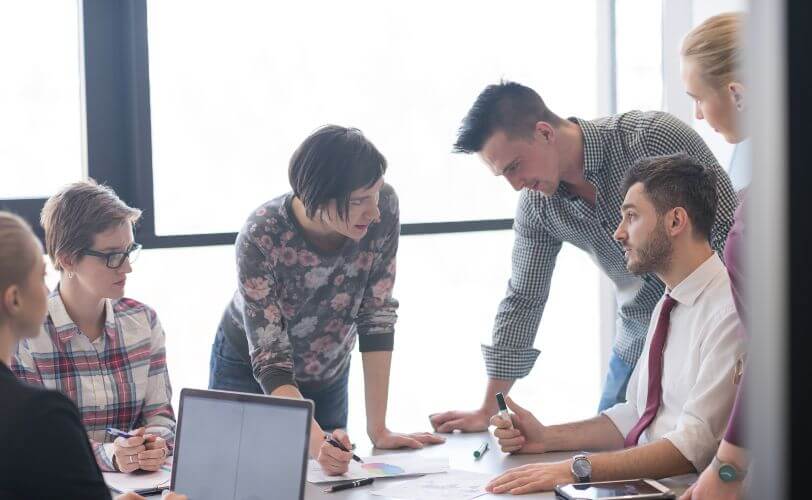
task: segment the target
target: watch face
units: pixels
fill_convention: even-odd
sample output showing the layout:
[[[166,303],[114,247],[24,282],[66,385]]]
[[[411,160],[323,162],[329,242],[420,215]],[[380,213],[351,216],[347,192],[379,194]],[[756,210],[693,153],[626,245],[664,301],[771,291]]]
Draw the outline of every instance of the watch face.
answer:
[[[589,478],[591,475],[591,465],[589,461],[585,459],[581,458],[579,459],[575,459],[572,466],[573,473],[579,478]]]
[[[719,469],[719,475],[720,479],[724,482],[730,482],[736,480],[738,474],[737,473],[736,469],[732,466],[728,464],[722,464]]]

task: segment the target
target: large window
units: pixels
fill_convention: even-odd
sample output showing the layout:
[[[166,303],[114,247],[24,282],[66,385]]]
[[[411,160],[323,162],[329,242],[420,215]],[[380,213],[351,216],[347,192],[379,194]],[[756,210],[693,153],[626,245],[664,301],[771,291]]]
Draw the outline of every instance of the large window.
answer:
[[[503,180],[496,180],[476,158],[449,154],[458,125],[481,89],[503,77],[534,87],[559,113],[591,118],[597,114],[596,69],[596,2],[504,1],[496,8],[486,0],[438,2],[318,1],[286,2],[177,0],[148,2],[152,137],[156,227],[158,235],[236,231],[250,210],[265,200],[289,190],[286,169],[290,155],[303,138],[321,124],[330,123],[360,127],[390,161],[387,179],[400,194],[403,223],[512,218],[517,197]]]
[[[82,176],[82,126],[81,122],[79,8],[77,2],[67,1],[50,2],[45,6],[38,2],[14,1],[1,1],[0,6],[0,66],[2,72],[0,83],[0,167],[3,176],[0,185],[0,198],[40,198],[50,194],[67,182],[78,179]]]
[[[633,110],[653,110],[662,109],[663,90],[661,58],[663,49],[662,45],[661,2],[650,0],[615,0],[615,9],[616,28],[615,32],[617,73],[617,107],[618,113]]]
[[[390,425],[406,431],[406,427],[425,428],[428,413],[446,409],[472,407],[480,402],[486,378],[479,342],[489,341],[496,309],[505,291],[509,274],[512,231],[496,231],[402,237],[398,257],[398,275],[394,292],[400,303],[391,385]],[[586,254],[566,244],[559,255],[552,285],[552,290],[535,346],[542,351],[535,369],[511,394],[539,412],[542,421],[556,422],[585,417],[595,412],[600,391],[598,285],[598,272]],[[233,246],[212,247],[144,250],[128,280],[128,295],[155,307],[167,335],[167,356],[176,404],[181,387],[207,387],[210,347],[221,315],[236,286]],[[361,356],[354,356],[350,384],[350,427],[355,439],[363,439],[364,422]],[[560,385],[561,374],[570,372],[573,365],[578,365],[578,376]],[[415,387],[432,388],[425,391],[415,391]]]

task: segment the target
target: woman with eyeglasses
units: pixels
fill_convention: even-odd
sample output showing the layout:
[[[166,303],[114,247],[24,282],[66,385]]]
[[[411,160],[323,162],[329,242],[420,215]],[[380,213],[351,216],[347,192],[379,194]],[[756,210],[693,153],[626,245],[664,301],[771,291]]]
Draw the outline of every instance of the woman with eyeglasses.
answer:
[[[166,365],[164,332],[155,312],[147,306],[124,296],[127,277],[140,248],[134,241],[133,225],[141,216],[140,210],[129,207],[109,188],[91,180],[70,184],[46,202],[41,215],[47,252],[60,276],[59,283],[48,299],[46,319],[38,336],[25,340],[19,344],[12,368],[20,379],[63,392],[78,406],[98,465],[104,471],[133,472],[139,470],[154,471],[159,469],[171,451],[174,438],[175,419],[171,404],[171,390]],[[105,431],[110,427],[131,433],[131,438],[112,438]]]
[[[0,498],[51,498],[93,500],[110,500],[110,492],[95,461],[75,404],[60,393],[20,383],[9,368],[14,350],[18,342],[38,336],[47,310],[48,292],[44,280],[46,274],[41,245],[25,222],[11,213],[0,211],[0,399],[4,404],[0,406],[0,445],[4,453],[0,454]],[[126,493],[115,500],[145,500],[134,493]],[[186,500],[186,496],[170,493],[165,499]]]

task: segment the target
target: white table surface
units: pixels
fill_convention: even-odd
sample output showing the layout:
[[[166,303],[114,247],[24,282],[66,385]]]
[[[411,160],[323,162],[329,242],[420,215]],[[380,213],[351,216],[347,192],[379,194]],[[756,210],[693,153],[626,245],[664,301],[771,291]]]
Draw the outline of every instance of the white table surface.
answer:
[[[370,456],[394,453],[411,453],[426,457],[445,457],[449,459],[450,468],[483,473],[493,477],[508,469],[529,463],[558,461],[570,458],[575,452],[557,452],[535,455],[508,455],[500,451],[493,436],[486,432],[465,434],[443,434],[447,439],[445,444],[428,446],[420,450],[375,450],[368,447],[360,447],[354,451],[360,456]],[[372,485],[327,494],[323,490],[328,484],[316,484],[306,483],[305,496],[307,500],[327,499],[336,500],[359,500],[363,499],[374,500],[389,498],[370,494],[371,489],[382,489],[385,485],[405,480],[401,478],[382,479],[378,478]],[[659,480],[678,494],[683,492],[696,478],[694,474]],[[546,492],[515,497],[531,500],[540,499],[555,499],[555,493]],[[479,447],[483,441],[488,441],[489,449],[481,459],[474,460],[473,451]],[[486,494],[480,499],[513,498],[509,495],[500,495]],[[273,498],[273,493],[269,492],[268,499]]]
[[[575,452],[557,452],[535,455],[509,455],[501,452],[492,435],[486,432],[466,434],[445,434],[447,441],[441,445],[428,446],[420,450],[412,451],[400,451],[404,453],[414,453],[427,457],[448,457],[451,468],[483,473],[493,477],[511,468],[530,463],[559,461],[572,457]],[[322,499],[342,500],[346,499],[359,500],[363,499],[380,500],[388,498],[370,494],[370,490],[383,488],[387,484],[405,480],[392,478],[390,479],[376,479],[372,485],[331,493],[322,492],[326,485],[306,483],[305,498],[309,500]],[[660,481],[677,493],[682,493],[697,476],[692,474]],[[367,456],[394,453],[399,451],[385,450],[356,449],[358,456]],[[480,460],[473,459],[473,451],[477,449],[483,441],[489,441],[489,450]],[[555,494],[551,492],[523,495],[515,498],[532,499],[555,499]],[[486,499],[513,498],[509,495],[498,495],[488,494],[477,498]]]

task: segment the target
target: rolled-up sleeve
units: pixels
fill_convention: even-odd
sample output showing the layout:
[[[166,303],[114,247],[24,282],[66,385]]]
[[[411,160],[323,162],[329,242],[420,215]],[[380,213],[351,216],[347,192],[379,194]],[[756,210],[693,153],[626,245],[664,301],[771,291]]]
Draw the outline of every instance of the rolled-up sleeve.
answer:
[[[737,333],[740,324],[736,310],[732,307],[712,323],[700,349],[701,365],[696,382],[690,392],[674,429],[662,436],[673,444],[687,460],[693,464],[697,471],[703,470],[711,461],[725,430],[736,392],[733,376],[736,360],[744,353],[744,345]]]
[[[236,244],[238,275],[238,293],[240,297],[244,330],[246,334],[253,375],[265,393],[269,394],[278,387],[284,385],[296,385],[293,373],[292,349],[279,304],[278,292],[273,271],[273,260],[250,237],[250,223],[238,237]]]
[[[506,295],[499,305],[495,320],[491,345],[483,344],[482,349],[489,377],[499,379],[516,379],[528,375],[540,352],[533,347],[537,332],[549,293],[551,280],[557,257],[562,245],[561,241],[551,236],[545,229],[529,194],[522,191],[514,224],[514,242],[512,254],[512,269]]]
[[[394,343],[394,327],[397,320],[397,311],[399,304],[392,294],[396,275],[396,261],[400,232],[398,198],[392,190],[381,203],[388,213],[385,219],[390,229],[384,237],[377,243],[376,254],[370,272],[367,286],[355,321],[358,333],[359,350],[363,352],[382,351],[392,351]]]
[[[616,404],[602,413],[609,418],[624,438],[625,438],[640,418],[641,414],[637,404],[638,397],[637,396],[640,384],[640,363],[638,362],[630,377],[627,388],[626,395],[626,401],[621,403]]]

